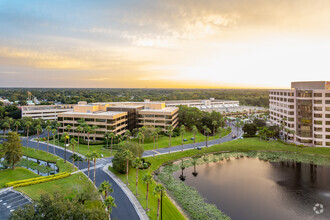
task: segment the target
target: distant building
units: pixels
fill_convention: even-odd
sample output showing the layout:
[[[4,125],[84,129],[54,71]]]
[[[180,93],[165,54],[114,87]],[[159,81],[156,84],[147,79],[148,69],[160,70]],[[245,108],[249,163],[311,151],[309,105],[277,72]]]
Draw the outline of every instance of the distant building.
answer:
[[[325,146],[330,147],[330,81],[313,81],[309,82],[291,82],[291,89],[281,90],[269,90],[270,121],[275,124],[279,125],[283,124],[285,128],[295,132],[293,134],[286,132],[282,135],[288,135],[289,139],[298,143],[307,144],[305,145]]]
[[[68,112],[72,112],[73,110],[73,106],[75,105],[69,104],[67,105],[40,105],[22,106],[21,109],[21,114],[22,118],[26,117],[30,117],[34,119],[53,120],[57,120],[58,116],[59,113]]]
[[[211,98],[207,100],[181,100],[165,101],[165,105],[168,107],[176,107],[174,106],[184,105],[190,107],[196,107],[202,110],[205,109],[219,108],[234,107],[239,107],[239,101],[221,100],[217,100],[213,98]]]
[[[105,133],[111,132],[120,135],[124,134],[128,130],[132,130],[139,127],[146,126],[159,127],[166,131],[170,125],[175,128],[178,124],[178,107],[165,107],[165,103],[157,102],[120,102],[98,103],[87,104],[87,102],[79,102],[78,105],[73,105],[73,111],[60,113],[58,115],[58,120],[61,125],[60,130],[60,134],[63,134],[65,131],[74,136],[78,136],[76,129],[79,124],[79,121],[84,120],[88,126],[97,126],[96,134],[91,134],[91,138],[95,136],[98,139],[102,139]],[[68,125],[72,126],[72,131],[66,131],[65,129]],[[86,136],[88,134],[81,134],[82,136]]]
[[[4,106],[10,105],[14,104],[7,99],[4,99],[0,98],[0,102],[2,102]]]

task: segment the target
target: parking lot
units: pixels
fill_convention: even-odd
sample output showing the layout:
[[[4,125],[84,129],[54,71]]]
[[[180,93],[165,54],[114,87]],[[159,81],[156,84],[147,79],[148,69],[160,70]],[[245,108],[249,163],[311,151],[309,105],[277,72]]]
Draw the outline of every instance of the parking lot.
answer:
[[[32,203],[26,197],[22,195],[18,192],[14,190],[8,190],[6,191],[0,192],[0,220],[7,220],[9,217],[12,211],[13,211],[29,203]]]

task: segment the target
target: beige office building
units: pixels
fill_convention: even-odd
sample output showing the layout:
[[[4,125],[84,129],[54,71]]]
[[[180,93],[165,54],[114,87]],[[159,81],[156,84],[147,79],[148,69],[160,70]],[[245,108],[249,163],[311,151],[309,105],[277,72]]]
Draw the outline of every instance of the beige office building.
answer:
[[[291,82],[291,89],[283,90],[269,90],[269,101],[270,121],[275,124],[279,125],[283,123],[287,129],[293,130],[295,134],[287,134],[287,132],[283,135],[288,135],[289,139],[297,143],[313,146],[326,147],[330,147],[330,81],[313,81],[309,82]]]
[[[21,109],[21,116],[22,118],[26,117],[30,117],[33,119],[53,120],[57,120],[58,115],[59,113],[68,112],[72,112],[73,110],[73,104],[63,104],[59,105],[47,105],[27,106],[22,106]]]
[[[61,113],[58,116],[58,120],[61,125],[60,130],[60,134],[66,131],[71,135],[78,136],[78,133],[75,131],[81,119],[82,119],[90,126],[97,126],[96,134],[89,135],[98,139],[102,139],[105,133],[114,133],[117,135],[122,135],[128,130],[132,130],[136,128],[144,126],[161,127],[164,131],[167,130],[169,126],[173,126],[175,128],[178,124],[178,107],[165,107],[165,103],[157,102],[121,102],[99,103],[87,104],[87,102],[79,102],[78,105],[73,106],[73,111]],[[66,126],[71,124],[72,128],[70,131],[65,130]],[[88,134],[81,134],[82,136],[86,136]]]

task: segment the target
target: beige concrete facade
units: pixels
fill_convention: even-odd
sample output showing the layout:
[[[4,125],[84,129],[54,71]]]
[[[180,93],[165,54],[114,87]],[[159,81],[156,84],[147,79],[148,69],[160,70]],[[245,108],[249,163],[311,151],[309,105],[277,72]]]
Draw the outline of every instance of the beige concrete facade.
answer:
[[[71,105],[70,104],[66,105],[48,105],[28,106],[22,106],[21,109],[21,116],[22,118],[26,117],[30,117],[34,119],[53,120],[57,120],[58,116],[59,113],[68,112],[72,112],[75,105]]]
[[[288,130],[293,130],[296,134],[288,134],[286,131],[284,135],[288,135],[289,139],[302,144],[315,146],[330,147],[330,82],[326,81],[320,81],[316,82],[292,82],[292,89],[286,90],[269,90],[270,121],[275,124],[280,125],[282,122]]]
[[[78,105],[73,106],[73,111],[61,113],[58,116],[58,120],[61,125],[60,130],[60,135],[67,131],[70,135],[77,136],[79,134],[75,131],[81,120],[85,121],[88,126],[97,126],[96,134],[90,134],[91,138],[95,136],[98,139],[102,139],[105,133],[113,133],[117,135],[122,135],[129,129],[128,125],[134,123],[139,127],[146,126],[161,127],[164,131],[171,125],[175,128],[178,124],[178,107],[165,107],[165,103],[155,102],[122,102],[100,103],[87,104],[86,102],[79,102]],[[69,131],[64,129],[69,125],[73,126]],[[87,136],[87,133],[82,133],[81,136]],[[135,111],[132,114],[131,110]],[[120,108],[120,111],[116,110]]]

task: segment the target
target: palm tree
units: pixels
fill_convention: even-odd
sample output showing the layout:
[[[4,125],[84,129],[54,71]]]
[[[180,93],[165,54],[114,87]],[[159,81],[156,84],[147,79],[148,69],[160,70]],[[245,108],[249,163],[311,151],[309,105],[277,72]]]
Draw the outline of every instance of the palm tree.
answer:
[[[53,145],[54,155],[56,155],[55,150],[55,144],[56,146],[55,139],[56,129],[52,129],[53,139],[53,143],[54,147]]]
[[[221,139],[222,135],[224,129],[222,127],[218,127],[217,130],[217,131],[219,135],[219,145],[221,143]]]
[[[95,125],[91,127],[92,131],[94,134],[93,138],[93,142],[95,142],[96,136],[96,131],[99,127]]]
[[[208,128],[205,129],[206,139],[206,147],[208,147],[208,137],[211,132],[212,131]]]
[[[89,173],[90,169],[90,161],[93,160],[92,154],[88,153],[87,153],[85,157],[85,160],[87,160],[88,166],[88,177],[89,179],[89,175],[90,171]]]
[[[9,126],[9,129],[7,130],[11,130],[11,124],[15,123],[14,122],[14,119],[13,118],[9,118],[7,121]]]
[[[76,130],[78,133],[78,140],[77,144],[78,148],[78,152],[79,152],[79,148],[80,144],[79,145],[80,139],[80,135],[83,130],[83,129],[79,124],[76,129]]]
[[[236,120],[235,125],[237,132],[237,138],[239,133],[239,128],[242,127],[243,123],[240,119],[240,118],[237,117]]]
[[[78,169],[81,169],[79,167],[79,163],[84,161],[82,157],[77,155],[76,159],[75,160],[78,164]]]
[[[196,134],[198,131],[197,127],[194,125],[192,126],[192,130],[194,138],[194,148],[195,150],[196,137],[195,139]]]
[[[52,129],[51,126],[48,125],[46,128],[47,133],[48,131],[47,142],[47,153],[49,153],[49,136]]]
[[[158,138],[158,134],[156,130],[155,129],[152,133],[153,140],[153,144],[154,146],[153,147],[155,151],[156,148],[156,139]]]
[[[185,132],[185,128],[186,129],[184,125],[181,125],[180,128],[181,142],[181,151],[183,151],[183,137]]]
[[[157,142],[156,147],[157,150],[158,148],[158,141],[159,135],[162,131],[162,128],[158,127],[155,129],[156,134],[157,132],[156,144]]]
[[[132,163],[132,165],[136,170],[136,196],[138,196],[138,172],[139,168],[143,167],[142,166],[142,162],[144,162],[138,157],[134,159]]]
[[[192,164],[194,167],[194,172],[193,170],[192,175],[196,177],[198,174],[198,172],[196,172],[196,168],[198,157],[193,157],[192,160]]]
[[[37,133],[37,148],[39,151],[39,137],[41,131],[42,133],[42,128],[40,124],[39,123],[36,127]]]
[[[129,150],[128,149],[124,151],[123,154],[123,155],[126,160],[126,178],[127,176],[126,181],[127,185],[129,185],[128,182],[129,166],[129,159],[130,161],[133,157],[133,153]]]
[[[139,140],[139,146],[141,146],[141,143],[144,137],[144,135],[140,130],[137,135],[137,136]],[[143,149],[143,146],[142,147]]]
[[[28,146],[28,141],[29,133],[29,129],[32,125],[32,122],[30,121],[26,121],[26,124],[25,122],[27,129],[27,148]]]
[[[6,133],[6,129],[10,127],[10,126],[8,122],[4,122],[2,126],[3,126],[4,130],[4,141],[5,139]]]
[[[62,136],[62,137],[64,140],[65,153],[64,156],[64,163],[66,163],[66,159],[67,145],[67,140],[71,139],[70,138],[68,134],[69,133],[64,132]]]
[[[146,201],[146,211],[148,211],[148,205],[149,189],[149,184],[153,183],[152,182],[152,178],[151,174],[148,173],[144,175],[142,179],[147,186]]]
[[[89,149],[90,143],[90,133],[92,132],[92,128],[91,127],[87,125],[84,129],[87,134],[88,138],[88,152],[90,148]]]
[[[106,141],[106,148],[108,148],[108,142],[110,138],[110,134],[109,136],[110,133],[106,133],[104,134],[104,138]]]
[[[107,208],[109,215],[109,220],[111,220],[111,217],[112,207],[117,207],[114,201],[115,199],[113,197],[109,196],[104,200],[104,204]]]
[[[169,152],[170,154],[171,141],[171,137],[173,134],[173,126],[169,126],[167,132],[169,136]]]
[[[98,154],[95,152],[94,151],[91,155],[94,163],[94,175],[93,182],[95,186],[96,172],[96,161],[98,158]]]
[[[213,129],[213,135],[215,135],[215,130],[217,123],[218,125],[217,121],[213,120],[215,121],[212,121]]]
[[[110,150],[112,152],[110,152],[112,156],[113,145],[113,141],[115,137],[116,139],[116,135],[114,133],[110,133],[109,136],[110,140],[111,138],[111,143]],[[118,141],[119,143],[119,138]]]
[[[16,120],[13,125],[16,127],[16,133],[18,133],[18,129],[21,125],[21,124],[19,120]]]
[[[77,142],[73,137],[70,141],[70,144],[72,147],[73,156],[75,154],[74,150],[74,146],[78,143]],[[74,159],[76,158],[73,158],[73,170],[74,168]]]
[[[127,144],[129,141],[129,139],[131,135],[131,133],[128,129],[125,133],[125,135],[127,139]]]
[[[157,220],[159,220],[160,210],[160,202],[161,196],[164,196],[166,191],[165,190],[164,186],[160,185],[162,184],[157,184],[154,188],[154,195],[156,195],[158,199],[157,214]]]
[[[61,125],[58,121],[55,126],[56,130],[57,128],[57,134],[58,144],[60,143],[59,136],[59,132],[60,134],[59,130],[61,126]]]
[[[205,136],[205,131],[208,127],[205,125],[201,128],[203,128],[203,133]]]
[[[111,188],[112,184],[107,181],[103,181],[100,185],[98,189],[98,190],[102,195],[104,192],[104,197],[105,199],[109,196],[107,195],[113,192],[113,189]]]
[[[70,136],[70,131],[72,128],[72,126],[71,125],[67,125],[65,129],[68,131],[68,135]]]

